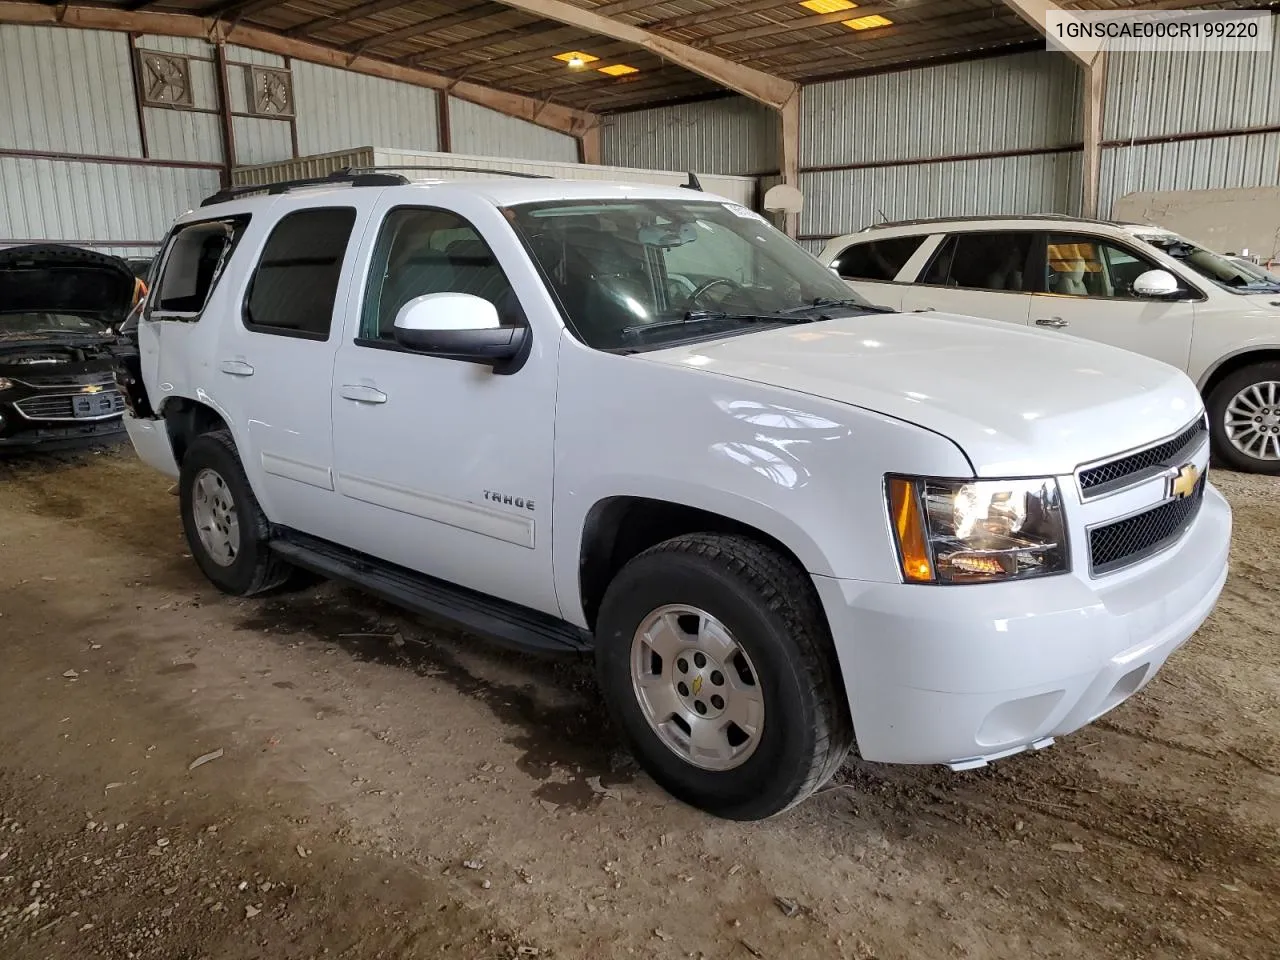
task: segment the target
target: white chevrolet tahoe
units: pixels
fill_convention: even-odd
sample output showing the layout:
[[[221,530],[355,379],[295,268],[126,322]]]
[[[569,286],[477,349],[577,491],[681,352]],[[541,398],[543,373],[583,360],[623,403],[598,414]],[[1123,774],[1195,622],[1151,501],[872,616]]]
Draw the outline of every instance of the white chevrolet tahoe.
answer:
[[[1206,415],[1195,385],[1176,368],[1113,348],[988,321],[872,308],[817,261],[747,208],[693,190],[539,180],[412,183],[385,173],[346,174],[329,182],[226,192],[179,219],[167,238],[136,332],[138,355],[120,375],[131,403],[126,425],[140,457],[179,480],[182,521],[194,560],[219,589],[242,596],[282,585],[291,567],[309,568],[480,634],[530,648],[592,652],[616,724],[648,772],[673,795],[723,817],[758,819],[795,805],[831,776],[853,744],[865,760],[973,767],[1054,741],[1137,692],[1209,615],[1226,577],[1231,518],[1226,502],[1207,481]]]

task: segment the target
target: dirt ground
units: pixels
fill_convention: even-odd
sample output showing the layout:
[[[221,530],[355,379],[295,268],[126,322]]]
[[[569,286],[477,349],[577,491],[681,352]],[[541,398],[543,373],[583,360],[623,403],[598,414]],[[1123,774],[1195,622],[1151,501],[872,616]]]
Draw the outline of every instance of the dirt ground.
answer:
[[[185,554],[174,496],[127,449],[0,465],[0,920],[0,958],[329,959],[334,958],[813,958],[1280,958],[1280,481],[1216,473],[1237,512],[1232,574],[1215,616],[1140,696],[1051,749],[964,774],[850,762],[822,794],[783,817],[756,825],[719,822],[672,801],[636,770],[610,730],[586,665],[506,654],[328,583],[272,598],[238,602],[215,593]]]

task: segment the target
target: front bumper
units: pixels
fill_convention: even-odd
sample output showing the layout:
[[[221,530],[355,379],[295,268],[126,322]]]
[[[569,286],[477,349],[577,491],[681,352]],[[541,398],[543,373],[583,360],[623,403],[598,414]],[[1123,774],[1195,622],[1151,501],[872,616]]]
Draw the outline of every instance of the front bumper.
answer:
[[[0,448],[20,448],[113,437],[123,430],[121,415],[124,400],[112,404],[113,398],[120,396],[114,390],[99,386],[95,394],[84,393],[86,397],[102,398],[102,414],[78,418],[74,414],[72,396],[82,392],[76,387],[37,389],[20,385],[0,397]]]
[[[1231,533],[1231,511],[1222,496],[1210,485],[1198,516],[1176,547],[1134,568],[1129,576],[1091,580],[1074,574],[1000,585],[945,587],[814,578],[832,628],[861,756],[870,761],[949,764],[960,770],[1051,742],[1106,713],[1148,683],[1170,654],[1191,637],[1209,615],[1225,582]]]

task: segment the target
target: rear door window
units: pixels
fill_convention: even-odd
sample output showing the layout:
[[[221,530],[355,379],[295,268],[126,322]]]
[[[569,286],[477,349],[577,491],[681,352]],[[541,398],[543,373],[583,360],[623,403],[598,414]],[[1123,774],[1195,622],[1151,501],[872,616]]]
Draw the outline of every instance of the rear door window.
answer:
[[[949,236],[939,247],[921,279],[924,284],[972,289],[1013,292],[1027,292],[1033,284],[1027,267],[1035,235],[1027,231],[958,232]]]
[[[174,230],[167,245],[161,269],[149,307],[149,318],[197,318],[203,310],[234,249],[243,235],[249,221],[248,214],[224,219],[185,224]]]
[[[246,327],[255,332],[322,340],[329,337],[341,271],[356,215],[354,207],[301,209],[285,216],[276,224],[267,241],[246,295],[243,318]]]
[[[924,241],[925,235],[886,238],[858,243],[848,247],[838,255],[831,265],[842,279],[853,280],[892,281]]]

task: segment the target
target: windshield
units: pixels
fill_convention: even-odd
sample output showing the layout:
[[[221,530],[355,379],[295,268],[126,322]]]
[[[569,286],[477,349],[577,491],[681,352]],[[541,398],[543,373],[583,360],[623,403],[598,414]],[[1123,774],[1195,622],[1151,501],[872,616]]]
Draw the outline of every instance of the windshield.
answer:
[[[6,313],[0,312],[0,337],[25,338],[41,334],[77,334],[100,335],[108,330],[108,324],[104,321],[77,315],[47,312],[24,312]]]
[[[724,336],[793,322],[811,310],[811,320],[831,312],[872,309],[834,274],[758,215],[733,203],[699,200],[553,201],[515,206],[506,211],[561,302],[577,335],[596,349],[647,349],[689,339]]]
[[[1280,290],[1280,281],[1260,267],[1248,262],[1214,253],[1184,238],[1168,234],[1140,235],[1139,239],[1155,247],[1205,278],[1228,289],[1238,292],[1270,292]]]

